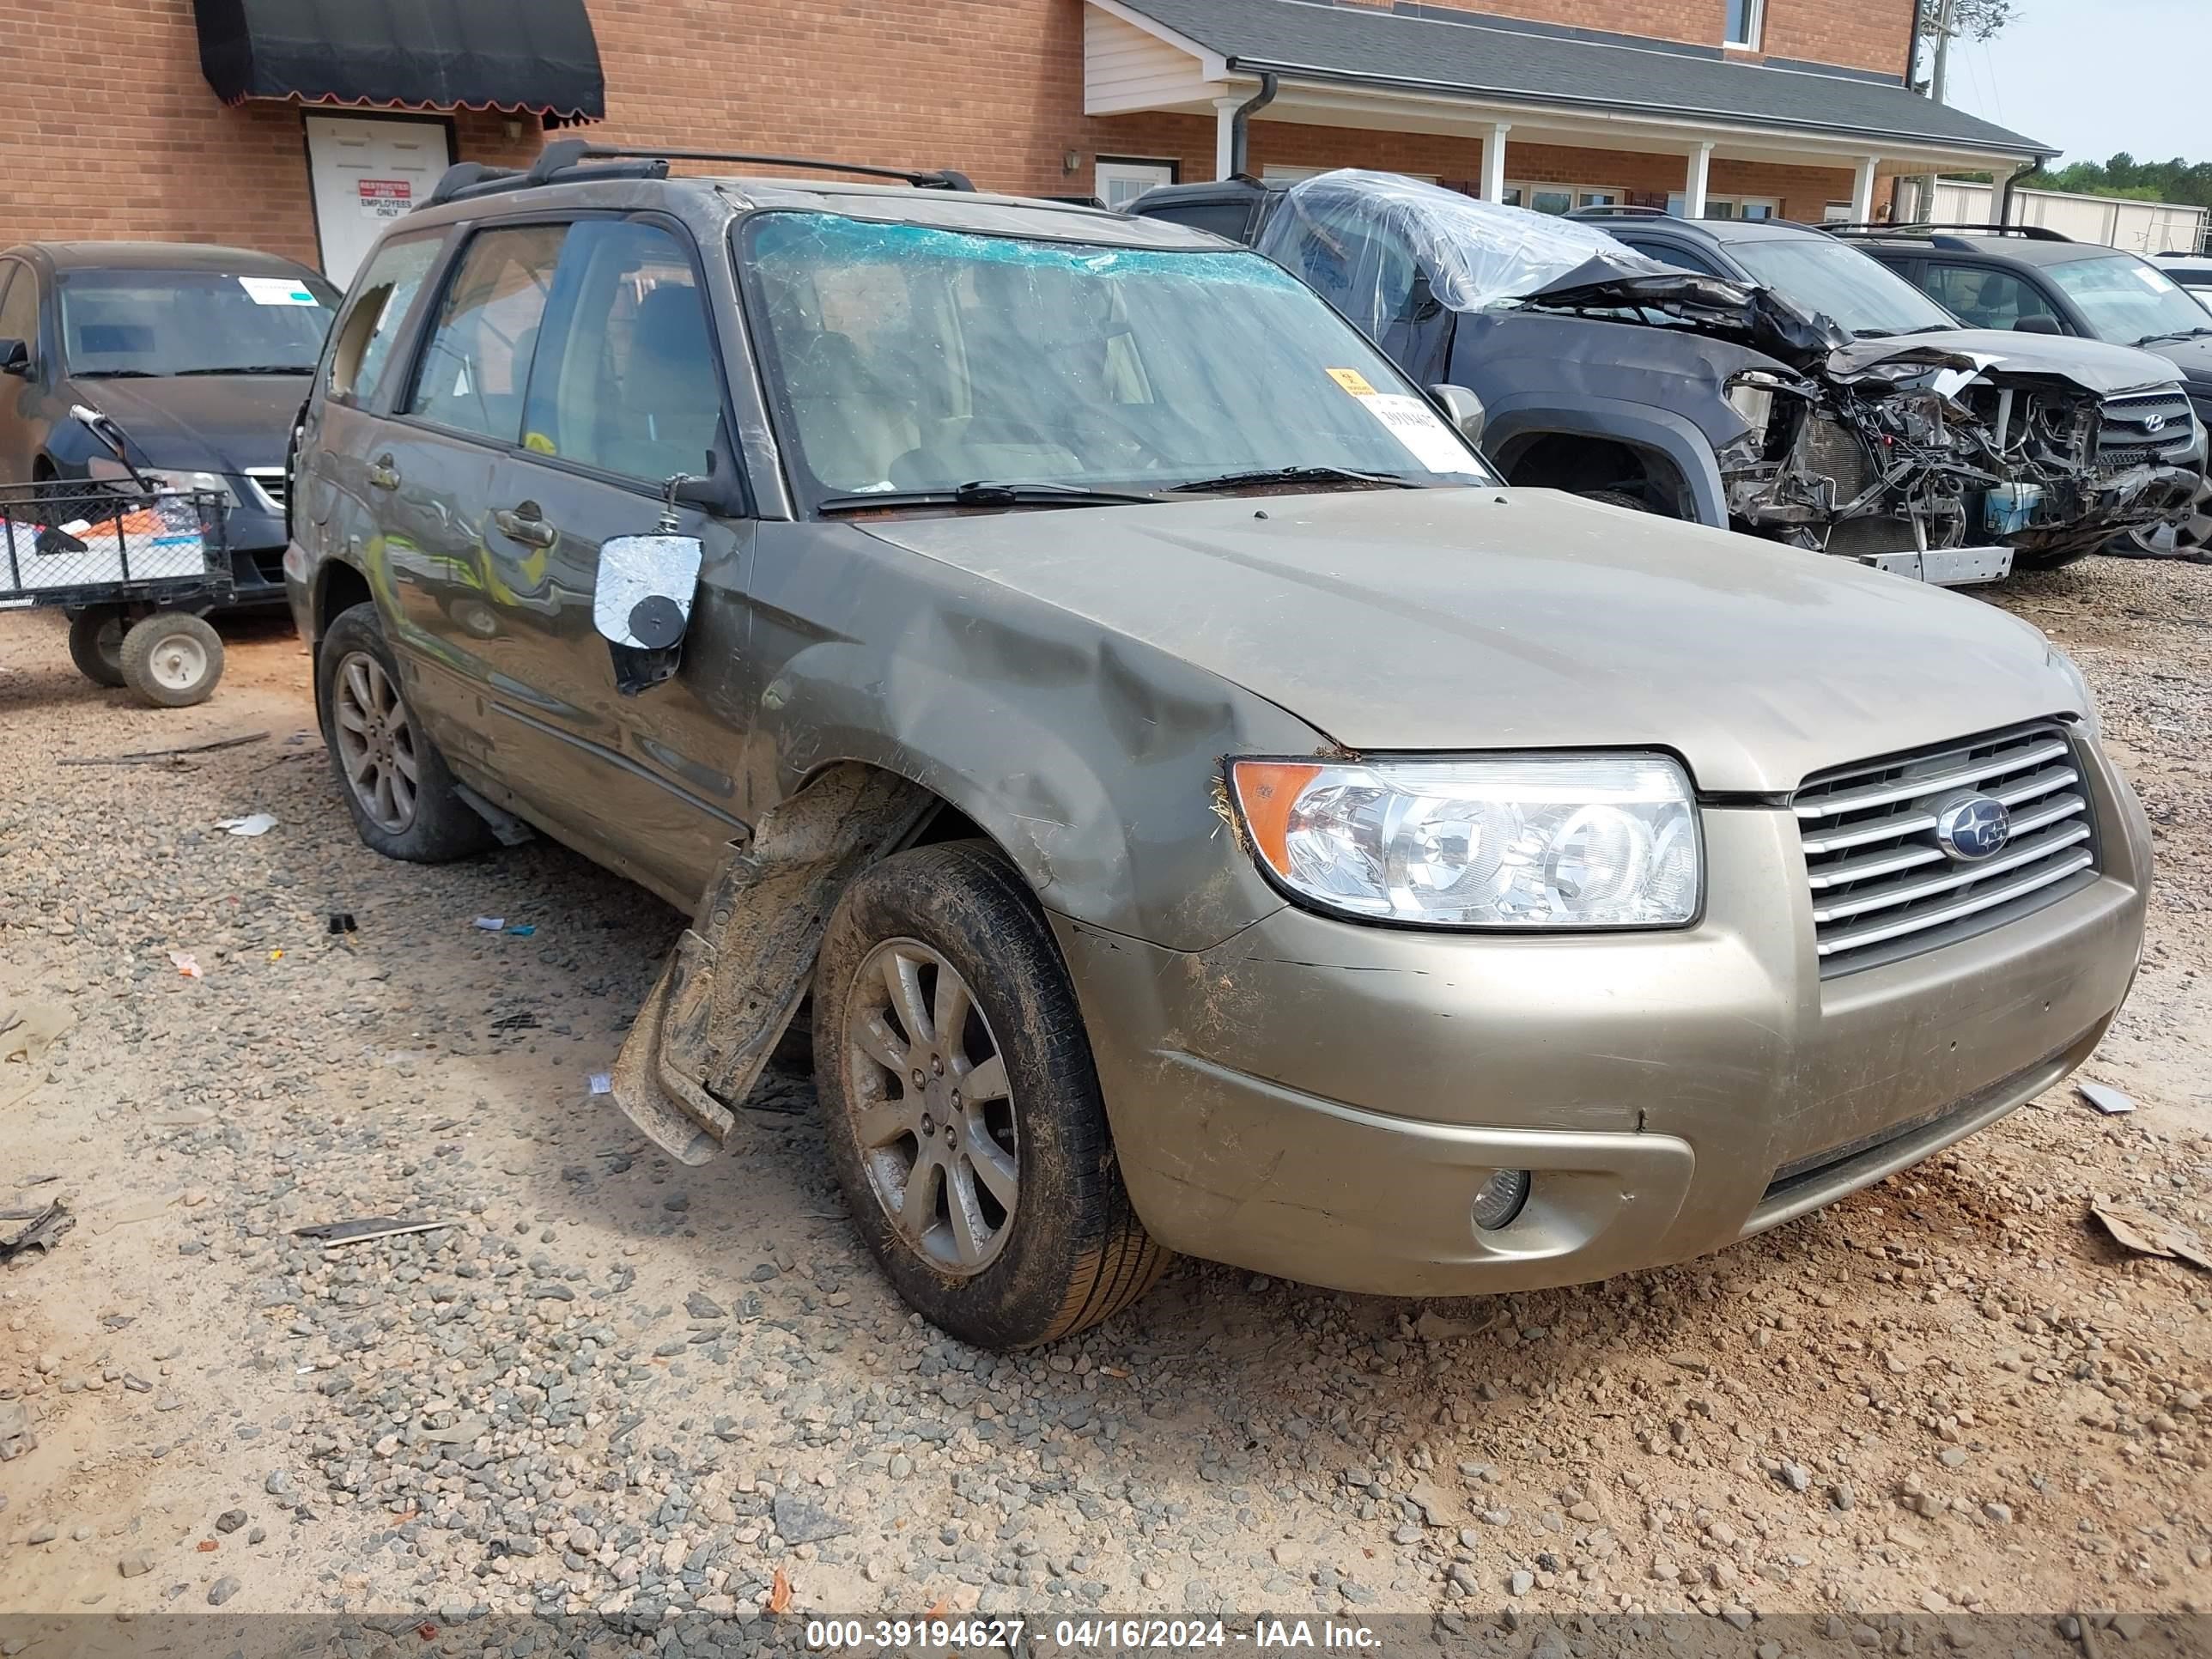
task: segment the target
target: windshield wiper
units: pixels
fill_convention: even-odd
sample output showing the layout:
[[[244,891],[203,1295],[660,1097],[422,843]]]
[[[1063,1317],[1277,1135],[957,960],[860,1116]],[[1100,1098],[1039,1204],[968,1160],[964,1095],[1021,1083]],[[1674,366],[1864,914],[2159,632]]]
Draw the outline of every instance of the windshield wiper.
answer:
[[[305,375],[312,372],[311,366],[267,364],[181,368],[173,372],[179,376],[228,374],[247,375],[264,374]]]
[[[975,507],[1106,505],[1158,502],[1158,495],[1045,483],[1017,483],[978,479],[955,487],[861,492],[830,496],[817,503],[817,511],[830,515],[883,507],[944,505]]]
[[[2212,335],[2212,327],[2193,327],[2187,330],[2153,334],[2143,337],[2133,343],[2139,348],[2159,342],[2180,341]]]
[[[1852,337],[1859,339],[1904,337],[1909,336],[1938,332],[1955,332],[1957,325],[1946,323],[1937,323],[1911,329],[1900,330],[1884,328],[1858,328],[1851,331]]]
[[[70,373],[72,378],[159,378],[155,372],[128,368],[73,369]]]
[[[1307,465],[1227,473],[1170,486],[1176,492],[1198,492],[1274,484],[1312,484],[1347,483],[1407,489],[1426,488],[1421,481],[1401,475],[1374,473],[1328,465]]]

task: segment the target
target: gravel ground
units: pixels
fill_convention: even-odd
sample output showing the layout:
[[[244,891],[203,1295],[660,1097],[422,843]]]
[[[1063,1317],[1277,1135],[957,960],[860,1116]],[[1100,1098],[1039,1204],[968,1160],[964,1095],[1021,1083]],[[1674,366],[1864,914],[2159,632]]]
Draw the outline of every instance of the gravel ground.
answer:
[[[2157,826],[2161,865],[2150,950],[2131,1003],[2085,1075],[2128,1091],[2141,1109],[2106,1120],[2062,1089],[1930,1164],[1717,1258],[1583,1289],[1462,1304],[1354,1298],[1185,1262],[1135,1311],[1079,1340],[1012,1359],[965,1349],[908,1316],[855,1245],[805,1120],[753,1122],[733,1156],[677,1169],[592,1093],[679,921],[566,851],[538,843],[439,871],[384,863],[354,841],[313,737],[303,653],[286,631],[234,627],[229,677],[208,706],[160,714],[74,677],[53,617],[0,618],[0,994],[67,1005],[77,1023],[42,1059],[0,1067],[6,1130],[0,1209],[66,1198],[79,1225],[0,1274],[0,1611],[333,1609],[400,1613],[757,1610],[782,1573],[796,1610],[1695,1611],[1731,1618],[1882,1609],[2196,1611],[2212,1604],[2212,1273],[2127,1255],[2085,1221],[2093,1194],[2117,1194],[2201,1229],[2208,1220],[2206,905],[2212,902],[2206,672],[2212,569],[2095,561],[1994,592],[2075,652]],[[324,1251],[292,1228],[380,1213],[428,1216],[444,1230]],[[172,765],[62,767],[60,761],[255,732],[267,738]],[[261,838],[229,836],[215,822],[263,810],[279,822]]]

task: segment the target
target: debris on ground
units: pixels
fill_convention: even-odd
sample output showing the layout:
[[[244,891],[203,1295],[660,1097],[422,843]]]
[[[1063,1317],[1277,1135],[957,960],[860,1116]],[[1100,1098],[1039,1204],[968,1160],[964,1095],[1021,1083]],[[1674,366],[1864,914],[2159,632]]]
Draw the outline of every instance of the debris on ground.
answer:
[[[2106,1115],[2118,1115],[2131,1113],[2136,1109],[2134,1101],[2120,1091],[2094,1082],[2078,1081],[2075,1086],[2080,1096],[2098,1112]]]
[[[76,1024],[75,1010],[65,1005],[46,1002],[0,1003],[0,1106],[9,1105],[31,1091],[44,1078],[38,1063],[53,1043]],[[8,1069],[21,1066],[20,1073]]]
[[[63,1201],[57,1200],[40,1210],[26,1212],[9,1212],[4,1219],[10,1221],[24,1220],[27,1224],[0,1242],[0,1261],[9,1261],[35,1248],[42,1252],[51,1250],[56,1242],[76,1224],[76,1218]]]
[[[181,976],[195,979],[204,978],[204,973],[193,953],[172,951],[167,955]]]
[[[266,812],[256,812],[246,816],[216,820],[215,827],[224,830],[231,836],[252,838],[261,836],[277,825],[278,819]]]
[[[2179,1260],[2212,1272],[2212,1250],[2193,1232],[2142,1207],[2100,1199],[2092,1202],[2091,1213],[2117,1243],[2136,1254],[2166,1259]]]
[[[507,925],[505,918],[478,915],[474,920],[472,924],[477,929],[490,933],[498,933],[503,931]]]
[[[328,920],[328,933],[333,936],[353,933],[358,931],[355,916],[349,912],[334,912],[330,914]]]
[[[345,1245],[383,1237],[440,1231],[455,1224],[450,1222],[395,1217],[380,1217],[313,1224],[294,1229],[293,1237],[322,1241],[326,1250]]]
[[[170,763],[180,763],[187,757],[207,755],[262,741],[270,735],[265,731],[194,744],[165,749],[133,751],[107,757],[71,757],[59,758],[58,765],[73,767]]]
[[[1413,1322],[1413,1334],[1423,1341],[1442,1341],[1480,1335],[1495,1328],[1503,1322],[1503,1315],[1480,1322],[1448,1317],[1426,1308]]]

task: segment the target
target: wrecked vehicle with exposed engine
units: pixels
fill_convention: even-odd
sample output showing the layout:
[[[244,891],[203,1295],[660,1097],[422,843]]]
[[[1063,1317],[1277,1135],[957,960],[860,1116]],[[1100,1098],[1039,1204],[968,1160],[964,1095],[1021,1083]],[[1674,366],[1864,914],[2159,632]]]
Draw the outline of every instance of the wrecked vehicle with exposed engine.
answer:
[[[2107,399],[2175,391],[2172,366],[2150,354],[2086,340],[1966,329],[1893,273],[1815,230],[1785,225],[1729,227],[1748,236],[1802,240],[1843,276],[1788,264],[1763,284],[1685,268],[1687,253],[1656,259],[1625,243],[1644,222],[1625,213],[1598,224],[1492,204],[1399,176],[1342,169],[1285,187],[1244,180],[1154,189],[1131,204],[1133,214],[1233,230],[1268,254],[1328,297],[1418,382],[1467,386],[1485,405],[1484,447],[1512,483],[1546,485],[1956,583],[2069,562],[2124,533],[2187,520],[2206,465],[2201,428],[2149,453],[2104,416]]]
[[[805,1108],[804,1085],[773,1073],[778,1046],[807,1048],[823,1150],[858,1233],[908,1303],[965,1341],[1012,1348],[1079,1331],[1134,1302],[1177,1251],[1351,1291],[1460,1296],[1582,1282],[1710,1252],[1830,1203],[2002,1119],[2089,1055],[2132,983],[2151,876],[2149,834],[2072,662],[2005,612],[1850,563],[1499,480],[1454,422],[1474,406],[1459,387],[1425,392],[1279,264],[1181,227],[1081,207],[981,195],[937,173],[898,184],[668,174],[667,160],[560,139],[526,175],[462,166],[382,235],[340,312],[297,437],[287,573],[337,793],[364,842],[392,858],[447,861],[538,830],[676,905],[671,953],[611,1067],[615,1103],[673,1159],[761,1148],[750,1114]]]

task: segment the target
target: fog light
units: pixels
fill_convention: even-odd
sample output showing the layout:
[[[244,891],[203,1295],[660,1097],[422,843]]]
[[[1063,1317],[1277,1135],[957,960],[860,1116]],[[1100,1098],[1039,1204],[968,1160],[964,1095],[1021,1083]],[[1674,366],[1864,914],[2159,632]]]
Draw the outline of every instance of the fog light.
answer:
[[[1472,1206],[1472,1219],[1479,1230],[1493,1231],[1504,1227],[1519,1215],[1530,1191],[1530,1176],[1527,1170],[1499,1170],[1492,1174],[1478,1191]]]

